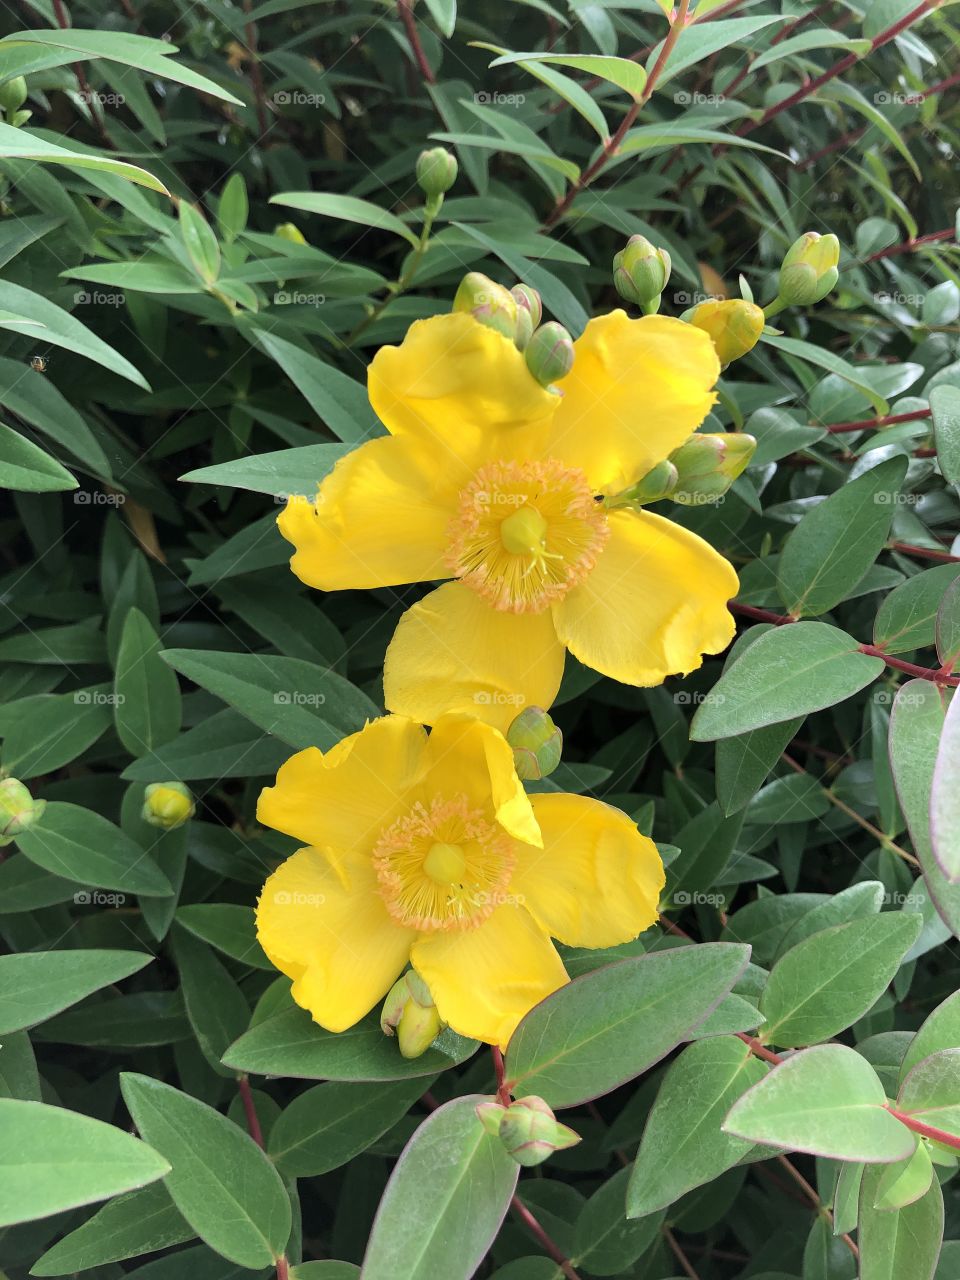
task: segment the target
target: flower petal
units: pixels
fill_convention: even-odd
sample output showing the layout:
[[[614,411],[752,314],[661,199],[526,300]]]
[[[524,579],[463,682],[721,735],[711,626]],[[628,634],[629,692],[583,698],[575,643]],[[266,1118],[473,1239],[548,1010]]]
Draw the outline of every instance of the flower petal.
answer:
[[[543,834],[543,850],[517,846],[517,862],[509,890],[521,896],[525,906],[551,935],[568,945],[591,948],[613,946],[632,940],[657,920],[659,896],[666,879],[656,844],[638,831],[635,823],[623,813],[601,802],[581,796],[555,793],[532,795],[531,802]]]
[[[530,801],[516,773],[512,749],[499,731],[469,715],[454,713],[439,717],[429,737],[425,757],[424,791],[431,795],[465,794],[473,805],[491,810],[499,824],[516,839],[540,847],[541,838]]]
[[[441,1016],[459,1034],[505,1047],[521,1018],[536,1004],[568,981],[565,969],[547,934],[525,909],[508,905],[499,907],[480,927],[464,931],[446,931],[419,936],[411,951],[411,963],[429,987]]]
[[[659,685],[670,674],[686,674],[701,666],[703,653],[720,653],[732,640],[736,624],[725,603],[737,593],[739,585],[733,566],[701,538],[673,522],[652,513],[615,510],[609,516],[610,537],[590,575],[553,608],[558,634],[573,654],[586,665],[621,682],[641,686]]]
[[[426,737],[423,727],[404,717],[387,716],[368,723],[361,731],[347,737],[325,753],[312,747],[295,754],[279,770],[275,785],[262,790],[256,814],[260,822],[330,853],[340,868],[347,854],[366,852],[377,833],[389,823],[422,772]]]
[[[620,309],[591,320],[576,343],[573,370],[561,383],[562,401],[555,417],[546,453],[582,470],[597,491],[615,492],[637,481],[676,448],[702,423],[716,398],[712,390],[721,370],[713,344],[705,333],[677,319],[658,315],[631,319]]]
[[[387,709],[431,725],[445,712],[462,710],[504,731],[525,706],[550,707],[559,687],[564,667],[564,647],[559,643],[549,609],[540,614],[517,614],[498,611],[462,583],[452,582],[435,589],[405,612],[385,655],[384,690]]]
[[[468,477],[448,462],[438,467],[436,452],[416,440],[384,437],[363,444],[340,461],[322,483],[315,503],[304,497],[292,497],[277,522],[283,536],[297,548],[290,565],[294,573],[308,585],[325,590],[359,589],[435,580],[449,575],[442,561],[448,541],[447,528],[457,509],[458,490]]]
[[[524,358],[513,342],[463,312],[432,317],[412,324],[401,346],[382,347],[368,368],[368,393],[375,411],[394,436],[413,437],[429,444],[434,451],[434,465],[439,471],[460,459],[474,466],[489,457],[516,456],[528,428],[550,419],[557,409],[558,397],[547,392],[528,371]]]
[[[323,1027],[337,1033],[354,1025],[383,998],[406,964],[415,934],[392,920],[376,888],[372,866],[347,889],[324,855],[318,849],[303,848],[285,861],[266,881],[257,906],[257,937],[275,967],[293,979],[292,996]]]

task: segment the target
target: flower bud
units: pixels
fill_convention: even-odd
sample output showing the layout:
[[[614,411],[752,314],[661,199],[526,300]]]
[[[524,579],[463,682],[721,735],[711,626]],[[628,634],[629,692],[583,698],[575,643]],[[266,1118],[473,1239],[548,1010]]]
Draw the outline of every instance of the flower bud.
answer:
[[[616,254],[613,261],[613,278],[617,291],[625,300],[641,307],[648,313],[655,313],[659,306],[660,296],[670,276],[672,264],[669,253],[664,249],[656,247],[642,235],[631,236],[625,248]]]
[[[529,370],[541,385],[547,387],[565,377],[571,370],[574,359],[573,341],[565,328],[552,320],[536,329],[526,347],[524,353]]]
[[[560,762],[563,742],[562,733],[547,712],[538,707],[527,707],[512,722],[507,731],[506,738],[513,750],[516,771],[520,780],[538,780],[552,773]]]
[[[519,284],[510,291],[517,305],[517,322],[514,340],[517,347],[521,351],[525,349],[542,316],[542,305],[539,294],[525,285]]]
[[[731,299],[722,301],[708,300],[697,305],[689,315],[689,323],[707,333],[713,343],[721,364],[725,366],[747,354],[758,342],[765,324],[764,312],[759,306],[744,299]]]
[[[24,76],[17,76],[5,82],[0,88],[0,104],[5,114],[9,116],[21,107],[27,96],[27,84]]]
[[[401,1055],[407,1059],[416,1059],[424,1054],[445,1026],[434,1003],[428,987],[413,969],[406,972],[392,987],[385,1000],[381,1013],[380,1027],[386,1036],[396,1034]]]
[[[670,460],[677,469],[678,477],[676,488],[669,496],[675,502],[685,505],[696,505],[722,496],[745,469],[753,456],[757,442],[753,436],[741,432],[715,434],[695,434],[670,455]]]
[[[823,299],[835,286],[838,280],[838,268],[840,249],[838,238],[833,234],[821,235],[816,232],[807,232],[793,244],[783,260],[779,278],[779,298],[786,305],[810,305]]]
[[[669,460],[664,460],[655,467],[627,492],[626,497],[640,506],[656,502],[671,495],[676,487],[678,480],[677,467]]]
[[[478,1105],[476,1111],[486,1131],[498,1137],[506,1150],[519,1165],[526,1167],[532,1167],[540,1164],[556,1151],[568,1148],[582,1140],[573,1130],[557,1121],[549,1105],[541,1097],[531,1096],[513,1102],[507,1107],[495,1102],[485,1102]]]
[[[470,272],[462,280],[454,299],[453,312],[469,312],[481,323],[513,340],[517,329],[517,303],[510,291],[479,272]]]
[[[297,226],[291,222],[276,225],[273,233],[280,238],[297,245],[307,245],[307,241]]]
[[[46,801],[34,799],[29,790],[24,784],[12,777],[0,781],[0,847],[9,845],[16,836],[29,829],[39,820],[46,806]]]
[[[183,783],[173,781],[169,782],[150,784],[145,788],[145,800],[141,815],[148,824],[169,830],[179,827],[191,818],[196,810],[191,791]]]
[[[458,173],[458,163],[454,155],[444,147],[435,147],[421,152],[416,163],[416,179],[421,189],[429,200],[436,200],[447,192],[455,183]]]

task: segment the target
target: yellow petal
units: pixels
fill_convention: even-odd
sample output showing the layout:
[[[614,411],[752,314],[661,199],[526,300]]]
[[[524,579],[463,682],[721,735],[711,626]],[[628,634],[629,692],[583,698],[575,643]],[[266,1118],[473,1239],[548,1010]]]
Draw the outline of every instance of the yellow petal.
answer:
[[[541,838],[530,800],[516,774],[512,749],[496,729],[470,716],[456,713],[440,716],[429,736],[425,758],[424,792],[433,795],[465,794],[473,806],[492,810],[493,815],[503,828],[518,840],[540,847]]]
[[[551,418],[559,402],[534,379],[513,342],[464,313],[435,316],[412,324],[401,346],[382,347],[368,368],[368,393],[375,411],[393,435],[413,437],[429,444],[434,451],[434,464],[439,471],[460,459],[475,465],[489,457],[515,456],[530,428]]]
[[[517,861],[510,888],[547,931],[567,945],[582,947],[611,947],[632,940],[657,920],[659,896],[666,880],[656,844],[638,831],[635,823],[623,813],[599,801],[576,795],[551,793],[531,796],[533,808],[543,834],[543,850],[517,845]]]
[[[623,683],[644,686],[660,684],[670,674],[686,674],[701,666],[703,653],[720,653],[732,640],[736,624],[725,603],[738,592],[738,578],[732,566],[705,541],[679,525],[651,513],[617,510],[610,512],[610,537],[590,575],[553,608],[557,631],[572,653],[584,664]]]
[[[482,925],[472,930],[439,932],[420,936],[413,946],[410,962],[429,987],[441,1016],[457,1033],[505,1048],[520,1019],[536,1004],[568,981],[565,969],[547,934],[523,908],[509,905],[499,907]]]
[[[431,592],[403,615],[385,656],[384,691],[387,708],[430,725],[447,711],[464,711],[504,731],[525,706],[550,707],[563,674],[564,655],[549,609],[540,614],[519,614],[497,611],[463,583],[451,582]]]
[[[442,560],[448,543],[447,528],[457,509],[457,494],[467,476],[448,461],[439,467],[435,451],[414,440],[384,437],[363,444],[340,461],[322,483],[315,503],[303,497],[292,497],[277,522],[283,536],[297,548],[290,565],[294,573],[308,585],[325,590],[358,589],[434,580],[448,575]]]
[[[615,492],[635,482],[668,456],[704,420],[716,398],[711,389],[721,373],[718,358],[708,335],[679,320],[661,315],[630,319],[621,309],[591,320],[576,343],[573,369],[560,385],[563,395],[545,452],[583,470],[596,491]]]
[[[262,790],[256,814],[261,823],[329,852],[343,871],[345,855],[367,851],[373,839],[391,820],[422,772],[426,735],[422,727],[405,718],[387,716],[368,723],[362,731],[349,736],[325,753],[311,747],[292,756],[279,770],[275,786]]]
[[[316,1022],[330,1031],[339,1032],[351,1027],[380,1002],[406,964],[415,934],[392,921],[377,890],[372,866],[347,889],[321,851],[306,847],[287,859],[265,883],[257,908],[257,936],[265,952],[278,969],[293,979],[293,1000],[309,1011]]]

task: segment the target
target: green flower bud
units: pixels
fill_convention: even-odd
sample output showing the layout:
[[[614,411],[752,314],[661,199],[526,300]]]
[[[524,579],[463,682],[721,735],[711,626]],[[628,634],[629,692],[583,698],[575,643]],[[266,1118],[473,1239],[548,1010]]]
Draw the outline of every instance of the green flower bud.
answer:
[[[179,827],[191,818],[195,811],[195,805],[191,791],[183,783],[173,781],[148,785],[145,790],[145,801],[142,811],[142,817],[148,824],[169,830]]]
[[[421,189],[429,200],[435,200],[445,194],[455,183],[458,173],[458,163],[454,155],[444,147],[435,147],[421,152],[416,163],[416,179]]]
[[[495,1102],[480,1103],[476,1108],[478,1116],[487,1132],[496,1135],[513,1159],[524,1168],[542,1164],[553,1152],[575,1146],[581,1139],[573,1130],[557,1121],[549,1105],[541,1097],[531,1096],[516,1101],[505,1107]]]
[[[655,246],[641,234],[630,237],[625,248],[616,254],[613,261],[613,276],[615,287],[622,298],[643,308],[645,312],[655,313],[659,306],[660,296],[671,274],[672,265],[669,253],[664,249]]]
[[[424,1054],[445,1026],[434,1003],[428,987],[416,972],[410,969],[392,987],[385,1000],[381,1013],[380,1026],[385,1035],[397,1035],[398,1045],[402,1056],[407,1059],[416,1059]]]
[[[552,773],[560,762],[563,742],[562,733],[547,712],[538,707],[527,707],[513,720],[507,731],[506,738],[513,750],[516,772],[521,780],[538,780]]]
[[[824,235],[814,232],[807,232],[793,244],[783,260],[779,278],[779,298],[786,305],[811,305],[822,300],[835,286],[838,280],[838,266],[840,254],[840,246],[837,236],[833,234]]]
[[[0,85],[0,106],[8,116],[18,110],[26,99],[27,95],[27,84],[24,76],[17,76]]]
[[[722,366],[726,365],[748,353],[758,342],[765,324],[764,312],[760,307],[743,299],[722,300],[707,300],[697,305],[689,314],[689,323],[705,332],[710,336]]]
[[[0,848],[8,845],[20,834],[35,825],[42,815],[46,805],[45,800],[35,800],[26,786],[16,779],[8,778],[0,781]]]
[[[574,359],[573,342],[568,332],[559,323],[551,321],[536,329],[525,348],[524,353],[529,371],[546,388],[565,377],[571,370]]]
[[[678,477],[676,488],[670,495],[672,500],[683,505],[695,505],[715,500],[725,493],[748,465],[756,448],[756,439],[744,432],[715,434],[695,434],[670,455],[670,460],[677,469]]]
[[[517,303],[510,291],[478,272],[470,272],[462,280],[454,299],[453,312],[469,312],[481,323],[514,341],[517,325]]]
[[[519,282],[511,291],[519,310],[528,312],[531,319],[532,328],[536,329],[541,323],[543,313],[541,296],[538,292],[525,284]]]
[[[297,245],[307,245],[307,241],[297,226],[290,222],[277,225],[274,229],[274,234],[280,238]]]
[[[625,495],[628,499],[640,505],[651,504],[671,495],[677,484],[679,474],[676,467],[670,460],[664,460],[651,470],[635,485]]]

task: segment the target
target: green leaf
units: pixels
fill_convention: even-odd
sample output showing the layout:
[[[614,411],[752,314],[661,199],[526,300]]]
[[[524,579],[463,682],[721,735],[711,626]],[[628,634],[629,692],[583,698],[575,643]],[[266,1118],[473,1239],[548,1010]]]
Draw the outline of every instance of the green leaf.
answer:
[[[221,1066],[221,1059],[228,1046],[241,1035],[249,1023],[250,1011],[245,997],[227,970],[207,945],[183,929],[174,931],[173,949],[181,980],[183,997],[189,1019],[204,1057],[213,1070],[224,1075],[234,1074]]]
[[[425,1091],[428,1082],[419,1076],[402,1080],[370,1084],[330,1082],[318,1085],[301,1094],[285,1108],[271,1129],[268,1152],[283,1175],[292,1177],[319,1176],[345,1164],[364,1151],[401,1120]]]
[[[43,1277],[65,1275],[167,1248],[193,1238],[195,1234],[176,1208],[163,1183],[154,1183],[146,1188],[123,1195],[105,1205],[83,1224],[64,1237],[42,1255],[31,1269],[30,1275]]]
[[[89,949],[85,950],[40,951],[0,956],[0,1035],[33,1026],[44,1021],[102,988],[119,982],[144,968],[152,960],[151,956],[134,951]]]
[[[238,1265],[254,1269],[270,1266],[284,1251],[291,1228],[291,1207],[282,1181],[262,1150],[234,1123],[200,1101],[148,1076],[124,1072],[120,1076],[122,1094],[140,1134],[170,1163],[165,1185],[182,1215],[209,1247]]]
[[[536,62],[546,65],[554,64],[587,73],[593,77],[612,84],[628,93],[636,102],[642,98],[647,76],[643,68],[630,59],[600,55],[578,55],[529,52],[525,53],[510,53],[496,59],[490,64],[491,68],[507,64]]]
[[[330,1033],[314,1023],[307,1012],[298,1008],[289,1008],[256,1024],[230,1047],[223,1057],[223,1064],[236,1070],[260,1074],[301,1078],[361,1082],[398,1080],[432,1075],[465,1060],[475,1052],[476,1043],[455,1036],[451,1055],[432,1047],[420,1058],[408,1060],[401,1057],[394,1040],[384,1036],[379,1023],[379,1015],[372,1015],[343,1033]]]
[[[891,1163],[911,1155],[917,1142],[912,1133],[885,1109],[886,1098],[882,1084],[872,1066],[855,1051],[843,1045],[833,1044],[806,1049],[784,1060],[733,1105],[722,1127],[724,1131],[752,1142],[844,1160]]]
[[[781,599],[792,616],[816,616],[831,610],[851,593],[873,564],[887,540],[900,488],[907,471],[907,458],[895,457],[883,462],[844,486],[808,512],[787,539],[778,563],[778,588]]]
[[[197,903],[180,907],[176,915],[177,921],[193,935],[243,964],[272,971],[274,967],[265,955],[256,937],[255,916],[253,908],[230,903]]]
[[[891,654],[906,653],[921,647],[934,646],[937,614],[947,588],[960,577],[960,565],[944,564],[919,573],[909,578],[882,599],[875,621],[873,643]]]
[[[69,147],[60,146],[24,129],[0,122],[0,158],[32,161],[37,163],[62,165],[81,172],[91,170],[112,174],[168,196],[167,187],[156,177],[142,168],[116,159],[79,149],[74,143]]]
[[[351,196],[331,193],[297,192],[282,192],[271,197],[269,203],[358,224],[375,229],[390,231],[403,238],[414,248],[418,242],[417,237],[411,229],[394,214],[368,201]]]
[[[948,669],[952,669],[960,658],[960,582],[955,581],[946,589],[938,611],[936,625],[936,643],[938,655],[941,661]]]
[[[798,54],[821,48],[841,48],[857,54],[862,54],[870,50],[872,44],[869,40],[846,37],[829,28],[819,27],[814,29],[805,31],[773,45],[759,54],[750,64],[752,73],[775,61]]]
[[[95,476],[109,480],[112,474],[109,460],[84,419],[48,379],[42,376],[25,377],[23,363],[0,357],[0,403],[9,411],[57,444]]]
[[[800,622],[767,631],[730,665],[694,716],[690,733],[692,740],[701,741],[730,737],[830,707],[850,697],[873,681],[885,667],[882,659],[860,654],[858,643],[838,628],[819,622]]]
[[[78,482],[58,461],[18,432],[0,423],[0,488],[29,492],[50,492],[75,489],[79,487]]]
[[[374,704],[356,687],[336,673],[301,660],[270,655],[223,653],[173,649],[163,651],[163,660],[188,679],[215,694],[260,727],[298,749],[313,745],[329,750],[344,734],[360,730],[366,721],[381,714]]]
[[[860,1252],[860,1280],[932,1280],[937,1267],[943,1235],[944,1213],[942,1193],[938,1181],[934,1177],[926,1194],[918,1200],[902,1209],[893,1211],[874,1208],[878,1187],[885,1171],[881,1167],[869,1167],[865,1170],[861,1189],[858,1240]]]
[[[911,1069],[925,1058],[944,1049],[960,1048],[960,991],[956,991],[929,1014],[912,1041],[902,1061],[899,1078],[900,1084]]]
[[[426,0],[426,6],[442,34],[448,39],[453,35],[456,24],[457,14],[457,0]]]
[[[94,263],[62,272],[61,277],[136,292],[178,295],[203,293],[199,282],[177,263],[160,258],[145,257],[139,260],[113,263]]]
[[[36,825],[15,838],[24,855],[39,866],[62,877],[95,887],[127,891],[137,894],[164,896],[173,892],[171,884],[149,855],[112,823],[98,813],[70,803],[50,801]]]
[[[810,774],[793,774],[776,779],[755,795],[748,805],[745,816],[745,822],[764,825],[785,824],[810,821],[822,816],[832,807],[825,790],[819,780]]]
[[[937,1051],[911,1067],[902,1080],[897,1102],[898,1110],[920,1122],[960,1138],[960,1048],[948,1048]]]
[[[894,977],[904,957],[921,932],[922,917],[902,912],[888,912],[825,929],[795,945],[775,964],[761,998],[760,1011],[768,1018],[762,1034],[765,1042],[789,1047],[813,1044],[831,1038],[854,1023],[870,1009]]]
[[[931,848],[937,865],[947,880],[954,884],[960,881],[960,699],[955,694],[946,712],[935,762],[930,798],[929,825]]]
[[[764,334],[760,340],[767,345],[838,375],[860,391],[872,405],[877,415],[882,416],[889,412],[888,402],[874,390],[870,384],[864,380],[853,366],[832,352],[809,343],[784,336],[775,336]]]
[[[181,718],[181,697],[176,675],[160,658],[161,641],[145,615],[133,606],[126,614],[116,661],[114,717],[118,736],[131,755],[139,756],[167,743],[179,733]]]
[[[273,775],[289,756],[289,749],[250,723],[247,719],[231,709],[224,709],[142,759],[128,766],[121,775],[122,779],[146,782],[159,782],[171,779],[186,781],[202,779],[236,777],[259,777]]]
[[[657,80],[657,89],[661,90],[670,79],[716,53],[740,42],[749,41],[754,34],[774,23],[781,23],[786,20],[780,15],[715,20],[709,23],[689,25],[682,30]],[[647,64],[650,69],[656,64],[663,46],[662,40],[649,54]]]
[[[602,112],[589,92],[575,80],[537,58],[532,60],[519,62],[519,66],[545,84],[582,116],[598,134],[605,143],[611,134]],[[507,54],[507,50],[499,46],[476,40],[473,45],[498,54]]]
[[[106,1123],[62,1108],[31,1101],[0,1099],[0,1168],[5,1188],[0,1210],[0,1227],[30,1221],[101,1200],[155,1181],[170,1169],[165,1159],[144,1142]]]
[[[671,123],[659,125],[643,125],[631,129],[618,149],[617,156],[622,159],[634,154],[658,149],[697,144],[708,146],[741,147],[785,158],[785,154],[765,145],[758,143],[747,137],[740,137],[733,133],[689,125]]]
[[[36,1059],[30,1038],[25,1030],[5,1033],[0,1056],[0,1097],[39,1102],[42,1098],[41,1086]]]
[[[618,1275],[629,1270],[651,1247],[658,1238],[663,1220],[663,1213],[652,1213],[638,1220],[624,1217],[624,1203],[629,1194],[627,1187],[631,1172],[629,1168],[623,1168],[601,1185],[584,1206],[576,1222],[575,1243],[572,1262],[593,1275]]]
[[[365,1280],[434,1280],[441,1275],[447,1280],[469,1280],[480,1264],[507,1211],[520,1171],[497,1137],[486,1132],[476,1114],[476,1105],[484,1099],[476,1095],[455,1099],[433,1113],[414,1134],[395,1167],[381,1200],[361,1268]]]
[[[198,276],[207,286],[211,286],[219,277],[221,258],[220,249],[215,235],[200,209],[184,200],[179,200],[178,205],[180,233],[190,260]]]
[[[18,714],[8,714],[0,758],[5,772],[23,781],[43,774],[51,773],[78,758],[107,731],[112,721],[110,695],[102,688],[77,690],[70,694],[56,695],[40,694],[17,703]]]
[[[556,1108],[572,1106],[608,1092],[650,1067],[689,1035],[731,989],[747,962],[749,949],[735,944],[707,943],[692,947],[630,959],[593,971],[563,987],[536,1006],[522,1020],[508,1046],[506,1070],[516,1096],[540,1095]]]
[[[180,481],[238,488],[271,495],[275,498],[297,495],[315,498],[321,480],[331,472],[338,461],[352,452],[353,445],[323,443],[259,454],[193,470],[180,477]]]
[[[722,1131],[721,1124],[733,1104],[746,1090],[766,1076],[767,1069],[743,1041],[735,1037],[721,1037],[690,1044],[671,1064],[657,1094],[645,1128],[627,1192],[627,1214],[635,1218],[666,1208],[693,1188],[711,1182],[751,1152],[752,1145]]]
[[[876,1188],[875,1208],[885,1210],[901,1208],[918,1200],[929,1188],[934,1172],[927,1146],[920,1142],[913,1154],[905,1160],[886,1166]]]
[[[802,723],[802,718],[795,718],[780,723],[749,731],[745,734],[719,739],[716,749],[716,781],[717,797],[723,813],[728,816],[742,808],[759,789],[789,743],[796,735]]]

